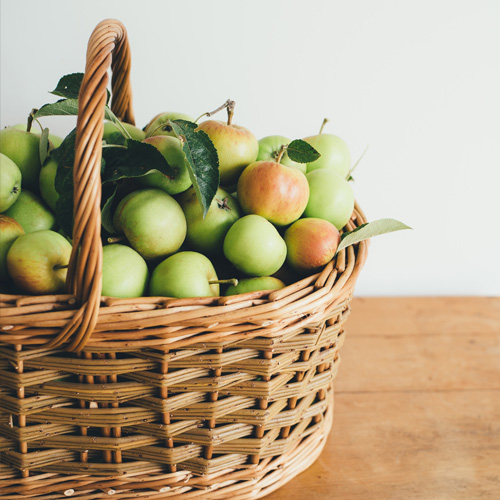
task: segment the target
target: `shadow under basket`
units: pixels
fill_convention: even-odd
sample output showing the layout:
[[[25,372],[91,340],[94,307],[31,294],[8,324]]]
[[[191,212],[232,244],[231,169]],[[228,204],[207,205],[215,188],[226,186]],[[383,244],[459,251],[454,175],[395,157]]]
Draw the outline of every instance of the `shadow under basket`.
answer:
[[[129,82],[130,56],[125,28],[119,21],[105,20],[96,27],[89,42],[85,75],[80,92],[75,163],[75,213],[74,250],[68,271],[68,294],[47,296],[0,295],[0,497],[4,500],[77,498],[81,500],[105,498],[133,499],[256,499],[270,493],[307,468],[321,453],[333,420],[333,382],[340,360],[338,351],[344,340],[344,328],[355,283],[366,258],[367,241],[344,249],[320,272],[279,290],[248,293],[229,297],[178,299],[159,297],[115,299],[100,296],[101,263],[100,216],[100,154],[108,68],[112,67],[112,111],[123,120],[134,123]],[[345,230],[351,230],[367,221],[357,204]]]

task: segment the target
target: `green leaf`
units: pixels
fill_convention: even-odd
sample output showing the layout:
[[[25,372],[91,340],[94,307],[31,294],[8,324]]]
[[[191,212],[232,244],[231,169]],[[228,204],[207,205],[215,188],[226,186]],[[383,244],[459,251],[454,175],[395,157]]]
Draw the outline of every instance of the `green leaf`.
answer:
[[[51,94],[69,99],[77,99],[78,97],[80,88],[84,75],[83,73],[73,73],[64,76],[60,79],[55,89],[49,93]]]
[[[55,215],[57,223],[67,235],[72,235],[73,221],[73,167],[75,155],[75,149],[76,129],[73,129],[65,138],[59,147],[51,151],[51,158],[57,162],[57,170],[55,180],[55,187],[59,195],[56,205]]]
[[[44,105],[35,113],[34,118],[39,118],[45,116],[74,116],[78,115],[78,99],[63,99],[53,103]],[[106,105],[105,112],[103,117],[109,120],[116,119],[115,115],[111,111]]]
[[[79,95],[80,88],[84,77],[84,73],[73,73],[64,76],[60,79],[55,89],[49,93],[69,99],[78,99]],[[107,99],[106,104],[108,104],[111,96],[109,90],[107,90]]]
[[[177,137],[182,141],[185,155],[188,162],[188,168],[196,195],[203,209],[203,216],[205,216],[216,193],[219,183],[219,162],[217,152],[212,142],[207,134],[201,130],[194,131],[199,126],[195,123],[183,120],[169,120]]]
[[[387,219],[380,219],[372,222],[366,223],[351,231],[342,234],[341,241],[337,249],[337,253],[348,246],[355,244],[375,236],[406,229],[413,229],[403,223],[394,219],[385,218]]]
[[[286,150],[288,155],[291,160],[300,163],[311,163],[318,159],[321,155],[318,151],[305,141],[298,139],[300,140],[294,140],[288,145]]]
[[[101,222],[104,229],[110,234],[117,234],[113,224],[113,218],[115,206],[115,201],[117,190],[117,184],[111,185],[110,183],[109,188],[110,193],[105,193],[106,189],[107,191],[106,186],[103,186],[103,199],[106,199],[106,202],[105,202],[101,212]]]
[[[128,139],[125,146],[111,146],[103,149],[103,157],[106,163],[102,176],[102,183],[115,182],[127,178],[142,177],[155,169],[166,176],[174,176],[175,172],[157,148],[150,144],[135,140]]]
[[[39,150],[40,162],[43,166],[48,156],[50,143],[49,145],[49,130],[48,128],[44,128],[41,135],[39,145]]]

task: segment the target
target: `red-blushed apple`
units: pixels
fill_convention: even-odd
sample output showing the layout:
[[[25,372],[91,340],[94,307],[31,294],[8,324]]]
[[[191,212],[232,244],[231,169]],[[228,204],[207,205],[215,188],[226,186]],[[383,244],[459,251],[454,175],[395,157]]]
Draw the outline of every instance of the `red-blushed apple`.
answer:
[[[126,298],[140,297],[144,295],[147,289],[149,273],[147,265],[145,261],[138,252],[125,245],[117,244],[111,244],[103,247],[102,278],[102,295],[111,297]]]
[[[283,146],[287,146],[292,141],[284,136],[275,135],[265,137],[259,140],[259,152],[256,161],[276,161],[280,155]],[[293,167],[299,169],[305,174],[307,171],[307,165],[304,163],[299,163],[290,159],[286,150],[281,158],[280,163],[288,167]]]
[[[181,298],[194,297],[219,296],[219,283],[210,283],[218,280],[215,270],[211,262],[207,257],[200,253],[189,251],[183,251],[172,255],[156,266],[152,273],[150,283],[150,296],[157,296],[172,297]]]
[[[187,223],[187,230],[186,243],[194,250],[212,256],[219,255],[222,251],[224,238],[227,232],[234,222],[240,218],[240,209],[237,203],[231,195],[221,188],[218,188],[216,193],[206,214],[203,217],[203,210],[197,198],[194,188],[191,188],[181,195],[178,200],[184,212]]]
[[[262,277],[246,278],[238,281],[238,285],[230,285],[224,294],[227,296],[240,294],[257,291],[274,290],[283,288],[285,285],[282,281],[277,278],[269,276],[264,276]]]
[[[0,214],[0,282],[4,282],[8,280],[7,261],[7,255],[8,251],[16,239],[25,233],[21,225],[14,219],[3,214]]]
[[[290,224],[301,216],[308,202],[309,196],[309,187],[306,177],[300,170],[282,165],[272,161],[257,161],[245,168],[238,181],[237,187],[238,201],[243,211],[249,214],[256,214],[265,218],[275,225],[282,226]]]
[[[123,233],[130,244],[141,256],[147,260],[165,257],[179,250],[186,236],[186,220],[183,212],[177,201],[165,192],[158,189],[141,189],[133,192],[124,197],[117,206],[113,219],[113,224],[118,233]]]
[[[339,231],[334,225],[325,220],[317,218],[304,218],[296,221],[287,229],[284,235],[284,239],[287,247],[287,263],[295,270],[302,273],[314,272],[326,265],[334,256],[341,239]]]
[[[177,112],[164,112],[159,114],[154,117],[150,121],[145,128],[146,137],[158,136],[160,135],[175,136],[172,126],[167,123],[170,120],[183,120],[187,121],[194,122],[193,118],[189,115],[183,113]]]
[[[32,132],[28,132],[12,127],[8,127],[0,131],[0,152],[11,159],[18,167],[22,174],[22,189],[28,189],[38,193],[38,184],[39,174],[41,166],[39,146],[40,142],[40,136]]]
[[[286,244],[275,227],[266,219],[258,215],[250,214],[237,220],[231,227],[225,237],[223,247],[224,255],[241,272],[251,276],[268,276],[276,272],[284,263],[286,256]]]
[[[242,171],[257,158],[259,147],[256,137],[247,129],[241,126],[214,120],[208,120],[201,123],[197,129],[206,132],[216,148],[219,160],[220,185],[224,187],[236,183]]]
[[[10,208],[15,202],[20,194],[21,190],[22,176],[21,172],[17,165],[8,157],[0,153],[0,212],[3,212]]]
[[[20,236],[14,241],[7,254],[7,265],[8,271],[15,285],[24,292],[35,295],[64,293],[67,270],[72,248],[71,244],[60,234],[50,230],[41,230]]]
[[[306,174],[310,189],[310,193],[309,200],[303,215],[305,217],[314,217],[323,219],[328,221],[335,225],[338,230],[343,228],[351,216],[354,208],[354,193],[350,184],[342,177],[334,171],[329,169],[318,169]]]
[[[4,212],[8,216],[13,218],[20,223],[26,233],[48,229],[53,229],[56,222],[55,217],[49,208],[39,196],[25,189],[23,189],[16,201],[9,209]]]
[[[167,176],[159,172],[152,172],[136,180],[143,186],[161,189],[171,195],[177,194],[186,191],[192,184],[192,180],[189,173],[188,162],[182,148],[180,140],[175,137],[164,135],[148,137],[143,141],[157,148],[174,171],[172,176]]]

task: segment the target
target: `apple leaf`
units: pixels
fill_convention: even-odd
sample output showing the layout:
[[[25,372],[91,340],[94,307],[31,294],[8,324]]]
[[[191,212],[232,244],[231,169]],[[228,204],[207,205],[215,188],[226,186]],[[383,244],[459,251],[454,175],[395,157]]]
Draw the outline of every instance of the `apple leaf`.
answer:
[[[79,95],[80,88],[84,77],[84,73],[71,73],[73,74],[64,75],[59,81],[55,89],[49,93],[51,94],[69,99],[78,99]],[[111,95],[108,89],[107,91],[107,99],[106,104],[109,102]]]
[[[198,200],[203,209],[203,217],[205,216],[216,193],[219,183],[219,162],[216,149],[209,137],[205,132],[200,130],[196,131],[198,124],[184,120],[169,120],[168,122],[172,127],[175,134],[181,140],[188,164],[188,168],[195,192]]]
[[[51,158],[57,162],[57,170],[55,180],[55,188],[59,195],[56,205],[55,215],[57,223],[67,235],[72,235],[73,221],[73,166],[75,154],[75,149],[76,129],[73,129],[64,139],[59,147],[51,151]]]
[[[288,145],[286,150],[288,155],[291,160],[300,163],[311,163],[318,159],[321,155],[318,151],[305,141],[298,139],[299,140],[294,140]]]
[[[83,73],[71,73],[73,74],[64,75],[59,81],[55,89],[49,93],[51,94],[69,99],[77,99],[78,97],[80,88],[84,75]]]
[[[150,144],[135,140],[129,139],[125,146],[108,147],[103,149],[103,157],[106,162],[102,177],[102,182],[116,182],[121,179],[139,177],[143,176],[154,170],[158,171],[164,175],[169,176],[174,176],[175,172],[157,148]]]
[[[413,229],[398,220],[386,218],[363,224],[354,230],[342,234],[341,241],[337,249],[337,253],[348,246],[355,244],[375,236],[406,229]]]
[[[36,111],[34,118],[38,118],[46,116],[74,116],[78,115],[78,99],[62,99],[54,103],[46,104]],[[116,120],[115,116],[107,106],[105,108],[104,118],[111,120]]]
[[[44,128],[41,135],[39,144],[39,148],[40,162],[42,166],[45,162],[48,156],[49,148],[49,130],[48,128]]]
[[[105,197],[105,191],[109,189],[103,184],[103,198],[107,198],[101,211],[101,223],[104,229],[110,234],[117,234],[113,224],[113,217],[115,205],[115,201],[117,189],[117,185],[115,184],[109,186],[110,195],[108,192]]]

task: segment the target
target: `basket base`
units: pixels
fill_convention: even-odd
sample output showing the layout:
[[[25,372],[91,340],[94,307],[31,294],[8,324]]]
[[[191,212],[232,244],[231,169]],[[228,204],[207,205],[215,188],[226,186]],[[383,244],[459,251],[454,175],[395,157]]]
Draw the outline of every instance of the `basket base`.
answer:
[[[72,498],[76,500],[95,500],[113,497],[118,500],[130,500],[138,498],[150,500],[225,500],[253,500],[264,497],[282,486],[307,469],[321,455],[333,422],[333,388],[330,388],[328,406],[317,428],[304,438],[294,447],[282,455],[263,460],[260,464],[237,470],[232,469],[205,476],[194,476],[188,471],[181,471],[156,477],[109,477],[82,475],[67,476],[48,473],[21,479],[11,479],[18,471],[5,465],[0,465],[0,479],[1,477],[0,495],[3,500],[59,500],[65,498]]]

